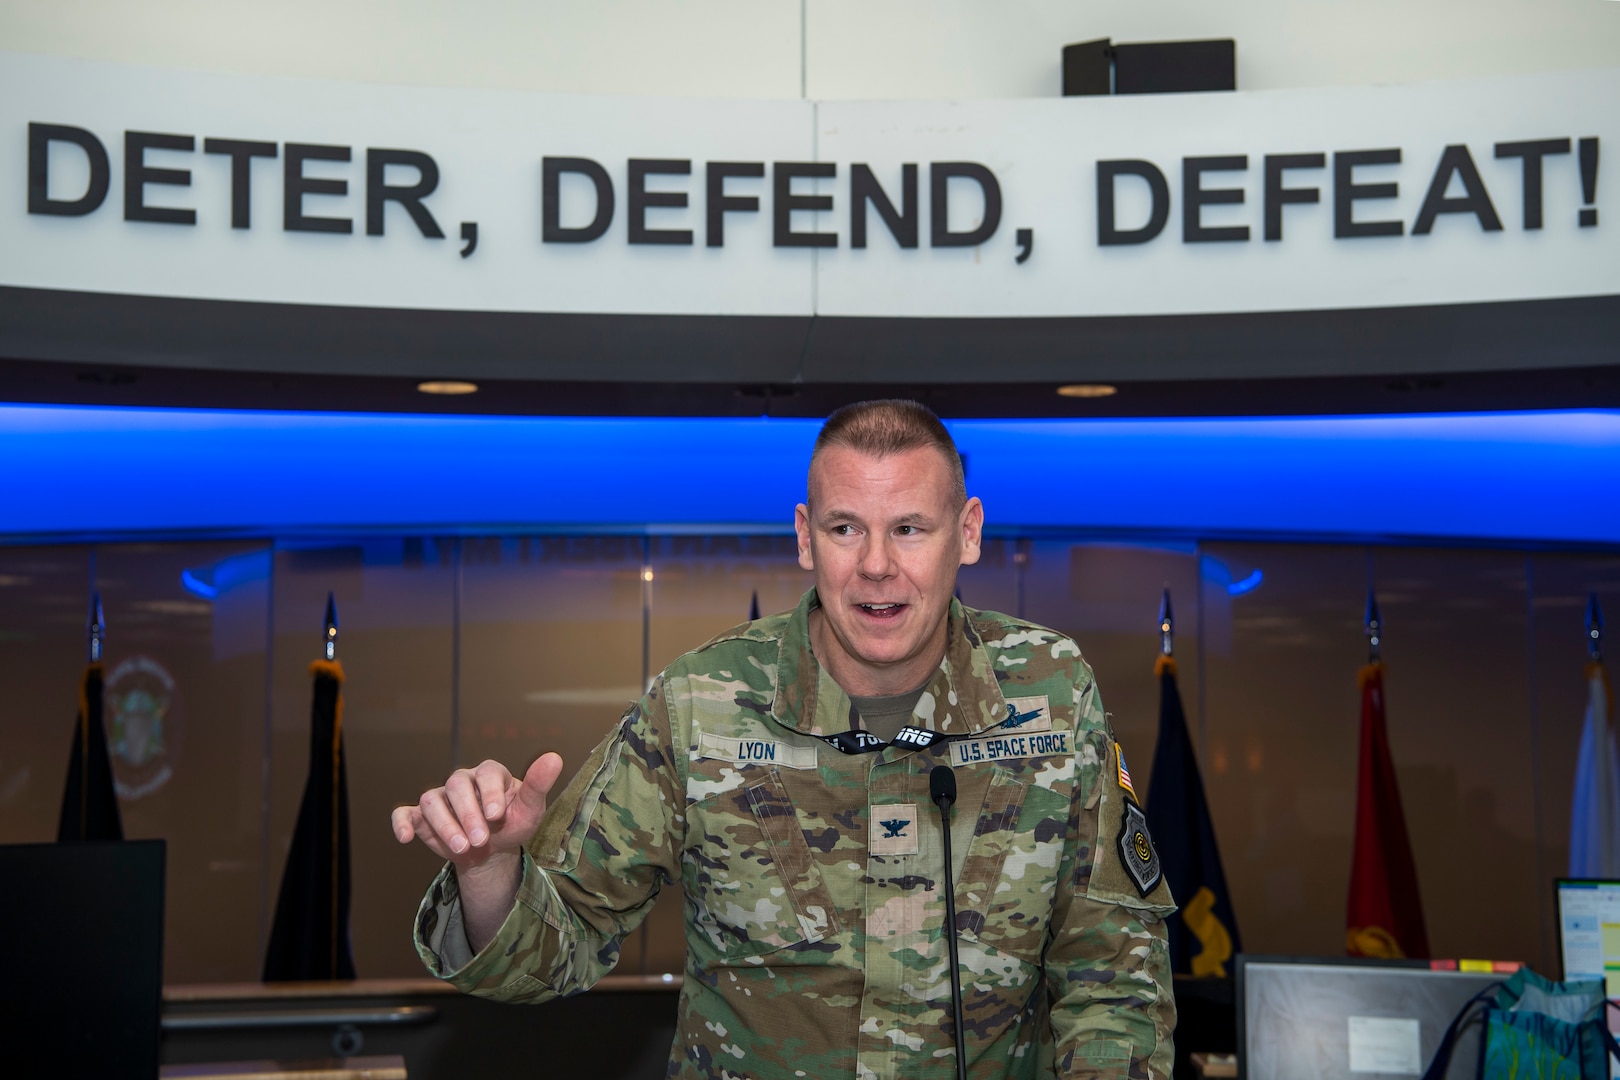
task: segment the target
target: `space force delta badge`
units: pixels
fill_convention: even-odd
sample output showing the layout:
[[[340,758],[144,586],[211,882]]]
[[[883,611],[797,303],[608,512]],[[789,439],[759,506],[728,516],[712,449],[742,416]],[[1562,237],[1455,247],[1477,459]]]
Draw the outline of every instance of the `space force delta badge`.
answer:
[[[1128,875],[1144,899],[1158,885],[1162,877],[1160,858],[1152,842],[1145,816],[1133,800],[1125,800],[1123,817],[1118,843],[1121,860]]]

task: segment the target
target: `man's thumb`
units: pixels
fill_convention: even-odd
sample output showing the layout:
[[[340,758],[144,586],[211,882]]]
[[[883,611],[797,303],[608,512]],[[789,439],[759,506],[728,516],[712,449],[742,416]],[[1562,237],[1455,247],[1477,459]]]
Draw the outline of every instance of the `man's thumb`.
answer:
[[[543,812],[547,796],[559,777],[563,767],[563,759],[553,751],[540,756],[530,765],[523,778],[522,784],[517,793],[516,799],[532,812],[538,814]]]

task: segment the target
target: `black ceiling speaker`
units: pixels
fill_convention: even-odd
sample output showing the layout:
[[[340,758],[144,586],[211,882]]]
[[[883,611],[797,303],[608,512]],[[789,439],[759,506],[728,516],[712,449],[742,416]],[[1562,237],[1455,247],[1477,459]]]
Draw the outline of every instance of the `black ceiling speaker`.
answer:
[[[1068,96],[1085,95],[1225,91],[1235,90],[1235,39],[1120,44],[1115,45],[1107,38],[1064,46],[1063,53],[1063,95]]]
[[[1066,45],[1062,51],[1062,96],[1107,95],[1113,93],[1113,49],[1109,38]]]

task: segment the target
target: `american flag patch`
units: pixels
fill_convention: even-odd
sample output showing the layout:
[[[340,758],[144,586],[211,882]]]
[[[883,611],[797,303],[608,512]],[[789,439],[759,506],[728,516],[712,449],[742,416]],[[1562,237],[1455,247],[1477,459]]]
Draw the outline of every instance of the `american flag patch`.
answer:
[[[1116,741],[1114,747],[1117,765],[1119,786],[1129,793],[1133,801],[1140,802],[1134,791],[1130,775],[1124,758],[1122,749]]]

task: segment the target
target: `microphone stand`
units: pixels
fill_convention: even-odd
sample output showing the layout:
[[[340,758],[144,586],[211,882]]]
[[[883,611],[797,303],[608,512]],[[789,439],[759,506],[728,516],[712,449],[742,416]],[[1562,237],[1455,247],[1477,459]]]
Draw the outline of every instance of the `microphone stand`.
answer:
[[[958,1080],[967,1080],[965,1049],[964,1026],[954,893],[953,859],[951,846],[950,809],[956,798],[956,784],[954,772],[948,765],[937,765],[930,774],[931,796],[939,810],[942,824],[944,863],[944,887],[946,903],[946,919],[945,932],[948,950],[954,1022],[955,1044]]]

